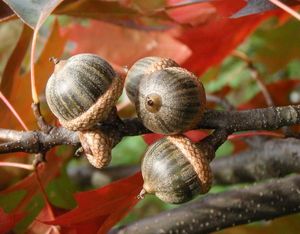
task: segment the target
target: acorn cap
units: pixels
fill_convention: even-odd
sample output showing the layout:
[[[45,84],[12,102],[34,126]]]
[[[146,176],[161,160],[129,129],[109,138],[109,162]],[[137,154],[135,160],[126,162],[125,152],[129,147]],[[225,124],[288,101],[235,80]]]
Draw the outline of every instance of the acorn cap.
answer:
[[[66,120],[60,119],[60,123],[66,128],[70,130],[83,130],[88,129],[95,125],[96,123],[107,119],[113,108],[118,99],[122,93],[123,87],[123,80],[117,76],[113,80],[110,86],[103,95],[101,95],[97,101],[86,111],[79,116],[71,120]]]
[[[211,187],[212,183],[212,173],[211,169],[209,165],[209,161],[205,155],[197,145],[192,142],[186,137],[181,136],[183,135],[176,135],[172,136],[168,136],[167,139],[175,145],[177,146],[177,147],[189,161],[193,167],[198,177],[201,184],[201,193],[207,193]]]
[[[77,134],[79,134],[79,138],[85,154],[88,160],[93,166],[97,168],[101,168],[108,165],[109,164],[111,160],[112,140],[106,135],[100,131],[98,130],[94,130],[92,131],[82,131]]]
[[[138,94],[138,88],[140,81],[142,77],[151,73],[155,71],[163,69],[167,67],[177,67],[179,66],[176,62],[169,58],[164,58],[152,56],[148,56],[150,57],[145,57],[141,59],[134,63],[132,67],[128,71],[126,79],[125,84],[126,93],[128,97],[133,104],[137,101],[136,98]]]

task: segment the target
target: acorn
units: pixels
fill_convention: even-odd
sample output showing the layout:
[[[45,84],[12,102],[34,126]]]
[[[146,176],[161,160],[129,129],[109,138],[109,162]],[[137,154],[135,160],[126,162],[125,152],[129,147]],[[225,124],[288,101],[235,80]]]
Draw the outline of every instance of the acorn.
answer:
[[[138,98],[136,102],[136,108],[137,114],[145,126],[153,132],[163,134],[169,135],[181,133],[196,127],[203,115],[206,104],[206,97],[204,88],[202,84],[195,75],[185,69],[178,67],[168,67],[161,70],[154,71],[141,79],[138,90]]]
[[[177,67],[179,66],[176,62],[169,58],[164,58],[152,56],[148,57],[145,57],[141,59],[134,63],[132,67],[129,70],[126,77],[125,86],[126,93],[131,102],[134,104],[136,103],[138,94],[138,87],[142,77],[151,73],[155,71],[163,69],[167,67]]]
[[[123,84],[122,79],[118,77],[113,69],[108,62],[98,56],[91,54],[78,54],[66,60],[58,60],[54,59],[55,65],[56,63],[54,72],[48,80],[46,88],[46,99],[50,109],[59,120],[64,127],[70,130],[87,130],[99,122],[106,120],[122,92]]]
[[[214,150],[204,144],[194,144],[186,137],[182,135],[176,135],[163,138],[151,145],[147,150],[143,158],[141,168],[142,174],[144,181],[143,188],[139,196],[142,198],[145,194],[154,194],[163,201],[169,203],[178,204],[186,202],[192,199],[197,195],[207,193],[212,185],[212,172],[209,163],[214,157]]]
[[[113,139],[100,131],[93,128],[97,123],[106,120],[110,114],[116,115],[115,105],[122,92],[123,86],[122,78],[119,78],[108,62],[96,55],[90,54],[78,54],[66,60],[62,60],[52,59],[55,64],[54,72],[48,80],[46,88],[46,99],[50,109],[59,120],[62,126],[70,130],[78,131],[80,141],[85,154],[92,165],[98,168],[108,165],[111,159],[111,150],[115,143]]]

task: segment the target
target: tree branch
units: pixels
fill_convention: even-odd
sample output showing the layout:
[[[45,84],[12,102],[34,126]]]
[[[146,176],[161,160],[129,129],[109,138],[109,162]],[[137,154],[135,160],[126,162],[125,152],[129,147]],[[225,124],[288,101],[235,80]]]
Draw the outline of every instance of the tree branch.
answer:
[[[289,105],[291,106],[275,107],[271,107],[258,109],[254,109],[241,111],[229,111],[207,110],[196,128],[203,129],[225,129],[229,132],[245,131],[250,130],[271,130],[280,128],[284,126],[289,126],[297,124],[300,124],[300,105]],[[149,132],[136,117],[132,119],[128,119],[124,121],[126,128],[122,130],[124,135],[128,136],[144,134]]]
[[[222,128],[234,132],[238,131],[257,130],[269,130],[276,129],[280,128],[284,126],[289,126],[300,123],[300,105],[291,106],[291,105],[289,106],[264,108],[240,111],[225,111],[207,110],[203,118],[198,126],[199,128],[210,129]]]
[[[0,143],[0,154],[4,153],[21,152],[32,153],[36,153],[45,152],[54,147],[58,145],[68,145],[79,146],[80,142],[76,132],[73,132],[61,127],[53,127],[48,134],[41,131],[27,131],[29,132],[10,130],[4,129],[0,129],[0,139],[8,142]]]
[[[229,184],[244,183],[260,181],[265,179],[282,177],[292,173],[300,173],[300,140],[293,138],[289,138],[285,139],[275,139],[266,141],[258,147],[232,156],[214,160],[211,164],[211,166],[214,176],[215,184]]]
[[[283,177],[292,173],[300,173],[300,140],[293,138],[289,138],[285,139],[280,139],[264,140],[263,143],[256,148],[252,148],[244,152],[229,156],[213,160],[211,164],[214,179],[214,183],[218,185],[227,185],[231,184],[256,182],[267,179]],[[70,174],[72,180],[79,184],[83,183],[86,186],[91,185],[91,180],[93,173],[100,173],[108,177],[113,181],[119,179],[129,176],[141,169],[139,165],[107,167],[100,170],[88,165],[81,165],[73,169],[73,170]]]
[[[222,129],[228,132],[232,132],[250,130],[264,130],[277,129],[286,126],[300,124],[300,105],[295,106],[273,107],[241,111],[227,111],[207,110],[199,123],[198,128],[211,129]],[[0,153],[16,152],[19,151],[31,153],[35,153],[44,152],[57,145],[79,145],[80,143],[76,132],[70,131],[61,127],[59,128],[53,127],[48,134],[38,131],[19,132],[14,130],[0,129],[0,140],[5,141],[5,143],[0,144]],[[117,132],[121,137],[128,136],[132,136],[150,133],[137,118],[127,119],[113,123],[109,122],[100,124],[96,126],[106,133]]]
[[[295,213],[300,211],[300,176],[296,175],[278,180],[274,180],[249,187],[241,189],[237,189],[219,194],[210,194],[195,201],[174,209],[149,218],[144,219],[120,228],[112,230],[110,234],[140,233],[146,234],[151,233],[206,233],[241,224],[244,224],[264,219],[266,220],[285,215]]]

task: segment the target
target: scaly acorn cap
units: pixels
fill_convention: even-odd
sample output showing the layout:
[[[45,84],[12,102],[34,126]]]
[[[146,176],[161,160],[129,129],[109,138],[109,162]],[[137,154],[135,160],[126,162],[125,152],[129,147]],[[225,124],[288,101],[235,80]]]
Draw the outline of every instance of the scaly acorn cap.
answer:
[[[113,145],[112,139],[110,139],[107,135],[103,133],[99,130],[91,130],[89,131],[84,131],[78,132],[80,141],[85,154],[88,160],[93,166],[97,168],[101,168],[106,166],[110,163],[111,159],[111,152]]]

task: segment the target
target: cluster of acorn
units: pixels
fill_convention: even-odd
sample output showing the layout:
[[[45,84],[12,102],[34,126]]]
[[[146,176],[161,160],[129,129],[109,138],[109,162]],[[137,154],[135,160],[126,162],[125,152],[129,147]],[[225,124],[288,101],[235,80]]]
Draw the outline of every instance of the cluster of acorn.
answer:
[[[212,178],[209,163],[214,156],[214,151],[205,149],[201,143],[195,144],[181,134],[187,130],[194,128],[199,122],[204,112],[206,101],[204,88],[195,75],[179,66],[174,60],[156,57],[147,57],[137,61],[127,73],[125,88],[130,101],[135,105],[137,114],[144,126],[156,133],[168,135],[150,146],[144,156],[141,167],[144,183],[140,196],[142,197],[146,193],[153,193],[165,202],[174,203],[181,203],[189,200],[199,193],[206,193],[211,186]],[[111,149],[115,143],[113,137],[108,136],[95,127],[97,123],[105,121],[115,110],[115,105],[123,90],[123,81],[106,61],[96,55],[88,54],[79,54],[67,60],[55,60],[55,71],[48,81],[46,89],[46,97],[49,107],[65,128],[78,132],[81,143],[85,153],[91,164],[98,168],[105,166],[110,162]]]

